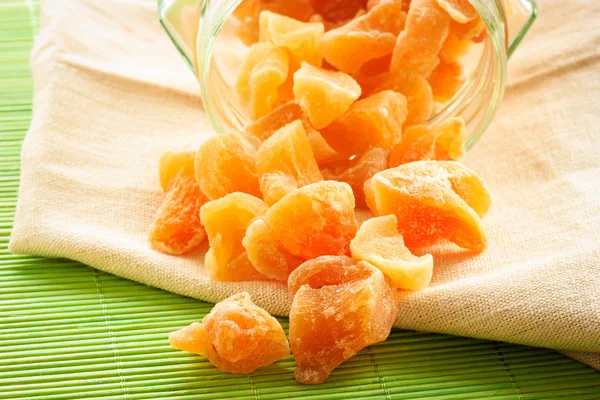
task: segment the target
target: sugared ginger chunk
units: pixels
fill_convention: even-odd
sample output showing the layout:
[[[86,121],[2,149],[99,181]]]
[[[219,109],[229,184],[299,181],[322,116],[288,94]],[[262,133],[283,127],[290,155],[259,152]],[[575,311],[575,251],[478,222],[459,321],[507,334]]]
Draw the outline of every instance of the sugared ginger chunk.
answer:
[[[266,203],[270,205],[275,203],[288,193],[300,187],[323,180],[301,120],[297,120],[278,130],[262,144],[256,154],[256,165],[261,191]]]
[[[251,118],[256,119],[268,114],[275,107],[278,96],[278,88],[286,81],[289,70],[289,58],[288,54],[285,50],[270,43],[256,43],[251,46],[242,63],[239,75],[235,85],[237,95],[242,103],[248,106]]]
[[[366,206],[363,187],[365,181],[369,179],[375,174],[387,168],[389,150],[376,147],[368,150],[364,153],[351,160],[340,161],[326,165],[322,170],[324,179],[345,182],[351,186],[353,191],[357,208]]]
[[[284,332],[279,322],[264,310],[253,303],[248,293],[243,292],[232,296],[215,305],[211,312],[203,318],[202,323],[195,322],[184,328],[169,334],[170,345],[174,348],[204,356],[220,371],[237,374],[248,374],[260,367],[268,365],[290,354],[290,348]]]
[[[386,90],[374,94],[351,105],[346,113],[321,131],[324,138],[332,147],[337,152],[348,157],[357,154],[367,151],[370,147],[390,147],[400,140],[402,132],[402,126],[407,116],[407,99],[401,94],[390,90]]]
[[[274,110],[269,114],[251,123],[245,128],[244,133],[248,139],[258,147],[278,130],[296,120],[301,120],[312,149],[315,159],[319,165],[337,160],[339,156],[324,139],[319,132],[314,129],[310,123],[306,114],[297,102],[287,102]]]
[[[264,42],[269,42],[277,46],[288,49],[293,56],[298,60],[307,62],[317,67],[321,66],[322,58],[320,50],[319,52],[318,44],[324,32],[324,24],[316,22],[303,22],[281,15],[267,11],[263,11],[260,15],[259,41]]]
[[[232,134],[214,136],[205,141],[199,148],[196,154],[195,163],[196,179],[202,191],[211,201],[235,192],[242,192],[261,197],[258,180],[256,174],[255,161],[254,157],[245,151],[239,138]]]
[[[324,181],[305,186],[288,194],[270,208],[264,217],[264,221],[273,231],[281,246],[293,255],[304,259],[308,259],[324,255],[340,255],[348,253],[350,240],[355,236],[358,226],[354,212],[355,202],[351,187],[346,183],[331,181]]]
[[[247,253],[248,257],[255,269],[268,278],[280,281],[287,281],[289,274],[303,262],[303,259],[293,255],[283,248],[279,242],[273,231],[265,222],[263,218],[256,218],[247,229],[242,243]]]
[[[408,114],[403,125],[405,127],[418,124],[422,124],[428,120],[433,110],[433,99],[432,90],[429,84],[425,78],[416,72],[407,70],[398,70],[378,75],[364,80],[361,84],[363,88],[365,95],[370,95],[385,90],[391,90],[400,93],[406,97]]]
[[[355,238],[351,241],[350,246],[353,258],[366,261],[377,267],[388,277],[393,281],[395,286],[401,289],[419,290],[427,286],[431,281],[433,269],[433,258],[429,254],[419,257],[413,255],[405,245],[402,237],[397,231],[397,218],[393,214],[370,219],[364,222],[360,227]]]
[[[342,72],[330,71],[314,67],[307,63],[303,63],[301,68],[294,75],[294,84],[293,89],[296,100],[307,114],[312,126],[318,130],[326,126],[346,112],[352,103],[361,96],[361,89],[357,82],[350,76]]]
[[[393,54],[391,65],[391,71],[410,70],[427,77],[436,66],[438,54],[449,31],[450,16],[438,5],[437,0],[412,0],[410,6],[404,30],[398,37]]]
[[[236,192],[219,199],[211,201],[203,205],[200,210],[200,218],[206,229],[209,241],[210,247],[205,256],[205,270],[211,279],[219,281],[243,281],[260,279],[261,277],[257,270],[253,267],[242,244],[246,230],[252,220],[266,213],[268,207],[262,200],[244,193]]]
[[[486,246],[486,239],[481,219],[486,214],[491,202],[489,192],[483,181],[473,172],[460,163],[452,161],[417,161],[379,172],[365,183],[365,192],[369,206],[378,215],[394,214],[397,218],[399,232],[408,248],[417,248],[431,245],[442,239],[449,240],[461,247],[475,251],[483,251]]]
[[[165,194],[163,202],[157,212],[149,233],[149,240],[156,249],[166,254],[179,255],[190,251],[199,246],[206,237],[206,233],[200,221],[199,214],[200,207],[208,200],[200,190],[199,186],[194,177],[194,152],[173,153],[169,152],[162,155],[159,164],[160,183]]]
[[[377,268],[365,261],[357,261],[345,256],[324,256],[305,262],[292,272],[288,280],[288,288],[292,302],[290,313],[289,333],[292,352],[298,366],[294,375],[298,382],[306,384],[316,384],[324,382],[336,367],[365,347],[384,340],[388,337],[398,312],[398,297],[393,283]]]
[[[440,123],[430,128],[426,126],[422,125],[413,126],[409,127],[403,132],[401,141],[393,147],[389,157],[389,167],[393,167],[415,161],[426,160],[438,160],[442,161],[459,159],[466,153],[466,130],[464,120],[460,117],[454,117]]]
[[[321,48],[324,58],[332,65],[342,71],[355,76],[359,71],[362,65],[368,61],[380,58],[391,54],[394,48],[398,34],[403,30],[406,13],[402,12],[401,4],[402,0],[386,0],[369,10],[366,14],[354,19],[338,28],[328,31],[321,40]]]

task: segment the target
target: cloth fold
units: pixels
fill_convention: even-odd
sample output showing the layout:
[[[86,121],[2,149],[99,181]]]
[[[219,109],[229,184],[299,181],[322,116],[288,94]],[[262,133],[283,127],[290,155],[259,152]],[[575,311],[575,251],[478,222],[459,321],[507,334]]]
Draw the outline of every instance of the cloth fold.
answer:
[[[187,296],[215,302],[240,291],[248,291],[258,305],[277,315],[286,315],[290,307],[285,285],[268,282],[227,283],[210,281],[202,268],[203,249],[187,257],[171,257],[153,250],[147,240],[147,230],[162,198],[156,166],[163,151],[195,148],[213,132],[200,105],[198,84],[156,20],[155,5],[142,0],[43,0],[41,28],[31,60],[35,86],[33,122],[23,145],[21,186],[10,248],[12,252],[73,259],[116,275]],[[428,289],[402,295],[397,327],[504,341],[553,348],[600,369],[600,341],[600,117],[597,110],[600,103],[600,25],[600,4],[589,0],[547,2],[540,4],[540,17],[510,62],[509,88],[494,123],[463,161],[485,178],[495,199],[485,223],[490,248],[479,255],[468,254],[448,245],[435,251],[434,279]]]

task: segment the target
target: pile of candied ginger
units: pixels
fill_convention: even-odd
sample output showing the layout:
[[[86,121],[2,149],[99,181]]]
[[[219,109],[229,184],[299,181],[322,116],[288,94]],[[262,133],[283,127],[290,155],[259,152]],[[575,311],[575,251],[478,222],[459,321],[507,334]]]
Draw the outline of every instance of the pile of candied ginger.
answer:
[[[325,381],[333,369],[368,345],[387,339],[398,312],[398,290],[421,290],[431,282],[434,258],[429,254],[418,256],[412,252],[446,240],[477,253],[485,249],[486,239],[481,220],[490,206],[490,197],[483,180],[457,160],[465,153],[465,122],[455,117],[436,124],[427,124],[435,103],[450,99],[464,83],[461,58],[485,33],[481,19],[467,0],[245,0],[235,12],[238,36],[249,46],[236,83],[237,96],[252,122],[240,133],[213,136],[193,152],[165,153],[159,163],[159,176],[165,195],[150,230],[149,240],[158,251],[177,256],[197,249],[207,237],[210,246],[203,265],[209,278],[220,281],[274,280],[287,283],[291,301],[289,341],[278,321],[253,303],[247,293],[239,293],[217,304],[204,319],[169,335],[173,347],[205,356],[221,371],[246,374],[290,354],[290,347],[298,366],[294,376],[300,383],[313,384]],[[374,217],[358,225],[354,210],[368,206]]]

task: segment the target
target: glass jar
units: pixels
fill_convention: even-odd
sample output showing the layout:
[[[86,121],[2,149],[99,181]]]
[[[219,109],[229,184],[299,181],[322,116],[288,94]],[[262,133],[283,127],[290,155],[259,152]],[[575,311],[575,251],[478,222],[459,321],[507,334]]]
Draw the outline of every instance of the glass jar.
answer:
[[[240,131],[250,120],[246,110],[238,101],[233,86],[236,74],[234,70],[238,67],[246,47],[236,40],[229,24],[236,20],[230,17],[242,0],[159,0],[159,19],[176,46],[198,78],[204,108],[217,133]],[[466,83],[450,100],[437,105],[428,123],[432,124],[454,116],[462,116],[466,122],[468,135],[467,147],[471,148],[489,125],[502,99],[506,85],[507,69],[507,60],[516,49],[535,19],[537,13],[536,0],[470,0],[486,24],[487,34],[478,48],[468,55],[470,67]]]

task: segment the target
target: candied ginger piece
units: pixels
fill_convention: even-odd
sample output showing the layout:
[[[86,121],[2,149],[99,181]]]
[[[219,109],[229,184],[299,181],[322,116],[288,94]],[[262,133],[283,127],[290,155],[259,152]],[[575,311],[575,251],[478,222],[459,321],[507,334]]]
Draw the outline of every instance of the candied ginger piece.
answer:
[[[199,209],[208,199],[200,190],[199,186],[194,177],[194,160],[195,152],[172,153],[168,152],[161,157],[159,164],[160,183],[165,194],[164,200],[157,212],[150,229],[149,240],[156,249],[167,254],[178,255],[191,251],[197,247],[204,241],[206,234],[199,217]]]
[[[262,11],[268,11],[282,15],[301,21],[308,21],[314,12],[310,4],[309,0],[280,0],[276,1],[268,0],[244,0],[236,9],[233,14],[240,22],[235,34],[248,46],[258,41],[259,37],[259,16]]]
[[[355,202],[351,187],[346,183],[331,181],[324,181],[305,186],[288,194],[270,208],[264,217],[264,221],[273,231],[282,247],[291,254],[304,259],[308,259],[324,255],[341,255],[347,253],[350,240],[354,237],[358,226],[354,212]]]
[[[351,156],[366,151],[370,147],[390,147],[395,143],[400,140],[402,127],[408,113],[407,106],[407,101],[404,95],[390,90],[385,90],[358,101],[351,105],[347,112],[321,131],[322,135],[335,151],[346,156]]]
[[[312,6],[315,12],[321,15],[325,20],[332,21],[344,21],[353,18],[362,9],[366,8],[367,0],[310,0]]]
[[[450,32],[447,37],[443,44],[438,55],[441,63],[451,63],[460,62],[460,60],[469,50],[473,46],[473,42],[469,39],[460,39],[452,32]]]
[[[246,137],[253,142],[257,143],[257,147],[274,134],[278,130],[296,120],[301,120],[315,157],[318,164],[322,164],[338,160],[339,156],[324,139],[319,132],[314,129],[311,125],[306,114],[296,102],[289,102],[282,105],[267,115],[246,126],[244,133]]]
[[[464,120],[460,117],[454,117],[443,122],[431,128],[422,125],[412,126],[406,129],[403,133],[401,141],[395,145],[390,154],[388,163],[389,167],[393,167],[415,161],[426,160],[438,160],[442,161],[453,160],[457,160],[465,154],[466,150],[466,130]]]
[[[260,273],[269,278],[280,281],[287,281],[290,273],[301,264],[304,260],[291,254],[280,245],[273,231],[265,222],[263,218],[256,218],[247,229],[242,243],[252,264]]]
[[[352,75],[357,75],[362,65],[369,61],[389,55],[393,52],[397,37],[404,27],[406,15],[401,8],[401,0],[386,0],[374,7],[361,17],[357,18],[338,28],[328,31],[321,40],[321,48],[324,58],[332,65],[342,71]]]
[[[473,20],[479,16],[475,8],[471,4],[468,0],[437,0],[437,4],[448,13],[449,16],[455,21],[459,23],[464,24]]]
[[[235,85],[237,95],[242,103],[248,106],[251,118],[256,119],[269,113],[275,106],[278,96],[278,89],[287,79],[289,68],[289,55],[285,50],[270,43],[256,43],[250,47],[244,59],[240,68],[240,73]]]
[[[316,384],[324,382],[335,368],[364,348],[372,344],[383,341],[387,338],[397,316],[399,304],[396,289],[391,281],[379,269],[364,261],[357,261],[345,256],[324,256],[305,262],[292,272],[288,280],[288,288],[292,301],[290,313],[289,334],[292,352],[298,366],[294,375],[297,381],[304,384]]]
[[[357,207],[364,207],[366,203],[363,189],[365,181],[371,178],[374,174],[387,168],[389,150],[383,148],[375,147],[356,157],[352,160],[340,161],[326,165],[322,170],[323,177],[327,180],[334,180],[348,183],[352,187]]]
[[[453,20],[450,21],[449,29],[450,33],[451,33],[461,40],[470,40],[475,42],[479,42],[484,36],[486,32],[486,27],[485,23],[481,17],[478,15],[475,19],[464,24],[459,23]]]
[[[307,114],[312,126],[318,130],[326,126],[346,112],[352,103],[361,96],[361,89],[357,82],[350,76],[342,72],[330,71],[314,67],[307,63],[303,63],[301,68],[294,75],[294,92],[295,98]]]
[[[490,203],[489,193],[481,178],[461,164],[453,161],[417,161],[379,172],[372,177],[369,183],[372,187],[371,199],[377,215],[394,214],[398,220],[398,229],[408,248],[428,247],[441,239],[446,239],[461,247],[475,251],[483,251],[487,245],[481,219],[489,207]]]
[[[378,268],[393,281],[395,286],[401,289],[418,290],[425,288],[431,281],[433,269],[433,257],[429,254],[419,257],[413,255],[405,245],[402,237],[397,231],[397,218],[393,214],[370,219],[364,222],[360,227],[355,238],[351,241],[350,246],[353,258],[369,262]]]
[[[188,326],[169,334],[169,342],[173,348],[205,356],[220,371],[237,374],[248,374],[263,366],[271,364],[290,354],[290,347],[284,331],[279,322],[263,309],[253,303],[248,293],[243,292],[232,296],[216,304],[208,315],[204,317],[201,323],[195,322]]]
[[[325,31],[323,23],[303,22],[268,11],[262,11],[260,15],[260,21],[259,40],[262,42],[270,42],[277,46],[287,48],[294,57],[299,60],[304,61],[318,67],[321,65],[322,57],[318,48],[318,43]]]
[[[269,207],[260,199],[244,193],[236,192],[219,199],[211,201],[203,205],[200,210],[200,218],[205,227],[208,237],[210,248],[205,257],[205,270],[211,279],[219,281],[240,281],[260,279],[261,275],[252,265],[242,244],[247,228],[254,218],[264,215]]]
[[[450,63],[440,62],[429,77],[428,81],[431,87],[434,100],[441,102],[445,102],[454,96],[462,87],[466,81],[466,78],[463,69],[462,64],[455,62]]]
[[[256,174],[255,161],[254,157],[246,152],[239,138],[232,134],[213,136],[202,143],[196,154],[195,163],[196,179],[202,191],[208,199],[214,200],[234,192],[244,192],[257,197],[261,196],[258,180]]]
[[[392,72],[379,75],[363,80],[362,85],[364,92],[366,96],[385,90],[391,90],[400,93],[406,97],[408,114],[403,125],[404,127],[423,123],[428,120],[433,110],[433,96],[431,87],[424,77],[412,71],[404,70],[398,70]]]
[[[277,202],[285,195],[293,190],[311,183],[322,181],[323,179],[302,123],[299,119],[278,130],[262,144],[256,154],[256,167],[260,182],[262,192],[266,203],[271,205]],[[276,183],[283,178],[283,185]]]
[[[393,54],[391,65],[391,71],[404,70],[410,70],[427,77],[435,67],[437,63],[437,56],[445,39],[448,34],[450,18],[446,12],[438,6],[436,0],[412,0],[408,14],[404,31],[398,37]]]

